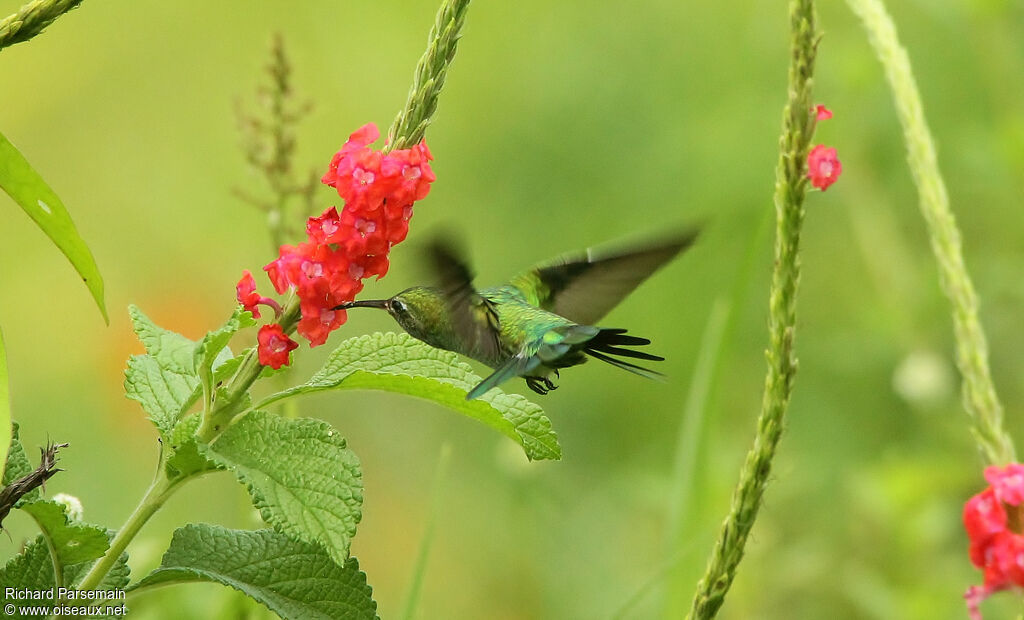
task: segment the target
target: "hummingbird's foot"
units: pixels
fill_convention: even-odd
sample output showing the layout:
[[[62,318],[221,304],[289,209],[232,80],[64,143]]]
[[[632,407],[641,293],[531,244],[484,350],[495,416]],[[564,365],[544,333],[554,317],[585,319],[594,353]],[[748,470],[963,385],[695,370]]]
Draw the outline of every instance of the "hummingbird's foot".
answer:
[[[525,376],[524,378],[529,388],[533,391],[541,395],[545,395],[558,387],[555,383],[546,377]]]

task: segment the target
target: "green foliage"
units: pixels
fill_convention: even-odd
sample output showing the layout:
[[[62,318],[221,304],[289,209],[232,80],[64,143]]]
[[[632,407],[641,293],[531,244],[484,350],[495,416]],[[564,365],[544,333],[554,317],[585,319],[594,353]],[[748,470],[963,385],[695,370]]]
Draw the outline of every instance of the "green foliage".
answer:
[[[9,397],[8,376],[5,347],[2,330],[0,330],[0,478],[3,477],[10,445],[9,439],[12,434],[12,426]]]
[[[17,422],[12,422],[11,438],[5,467],[0,487],[5,486],[31,473],[34,469],[27,456],[19,438],[19,426]],[[26,503],[35,501],[40,498],[40,490],[37,488],[24,495],[14,507],[20,507]]]
[[[212,582],[229,586],[251,597],[286,619],[376,619],[376,604],[372,598],[372,591],[353,557],[338,565],[320,546],[294,540],[275,530],[243,531],[203,524],[193,524],[177,530],[159,568],[131,588],[135,590],[167,584],[189,582]]]
[[[170,477],[185,476],[213,470],[222,468],[208,459],[200,453],[195,435],[202,418],[198,415],[190,415],[176,424],[167,442],[167,446],[172,452],[167,459],[167,472]]]
[[[524,397],[494,389],[474,401],[465,400],[465,394],[482,380],[467,363],[461,361],[455,353],[434,348],[403,333],[376,333],[346,340],[330,355],[323,368],[312,376],[308,382],[270,396],[256,406],[260,408],[287,397],[329,390],[358,389],[381,390],[409,395],[432,401],[486,424],[518,442],[531,460],[560,459],[561,450],[550,422],[541,408]]]
[[[182,410],[188,406],[199,385],[199,381],[194,364],[195,343],[181,335],[157,326],[138,308],[133,305],[128,308],[135,332],[147,351],[145,355],[130,356],[125,374],[125,388],[127,397],[140,403],[164,438],[169,437]]]
[[[238,330],[256,324],[249,312],[237,309],[223,326],[206,334],[198,343],[172,331],[161,328],[151,321],[140,309],[133,305],[128,308],[134,330],[146,349],[146,355],[131,355],[125,375],[125,388],[127,397],[140,403],[165,440],[169,439],[179,419],[197,399],[205,386],[208,392],[213,389],[213,385],[238,368],[238,363],[225,345]]]
[[[196,344],[194,365],[204,390],[207,394],[211,393],[215,378],[214,368],[221,366],[233,358],[232,354],[227,345],[233,335],[241,329],[253,326],[256,322],[251,313],[241,308],[237,308],[225,324],[216,330],[207,333],[205,337]]]
[[[217,463],[233,471],[248,488],[254,503],[268,524],[300,540],[323,545],[331,556],[341,564],[348,556],[349,546],[361,516],[363,492],[361,471],[357,457],[346,446],[345,440],[329,425],[322,421],[307,419],[288,419],[262,411],[253,411],[232,425],[211,445],[204,448],[204,454]]]
[[[31,515],[38,525],[44,538],[56,556],[57,562],[62,566],[72,565],[101,557],[110,546],[107,531],[100,527],[70,520],[63,505],[51,500],[43,500],[23,505],[22,510]]]
[[[57,586],[54,576],[52,559],[44,536],[40,535],[26,545],[25,549],[18,555],[11,559],[0,571],[0,582],[4,587],[25,588],[31,590],[48,590]],[[128,584],[130,571],[127,565],[127,554],[122,554],[106,577],[98,584],[97,589],[106,589],[123,588]],[[64,572],[65,586],[77,584],[92,562],[85,561],[66,566]],[[19,607],[36,605],[39,601],[27,600],[18,601],[10,600]],[[17,614],[13,617],[21,617]]]
[[[82,278],[93,297],[105,320],[109,322],[105,306],[103,281],[90,250],[79,234],[61,200],[6,137],[0,134],[0,185],[65,255]]]

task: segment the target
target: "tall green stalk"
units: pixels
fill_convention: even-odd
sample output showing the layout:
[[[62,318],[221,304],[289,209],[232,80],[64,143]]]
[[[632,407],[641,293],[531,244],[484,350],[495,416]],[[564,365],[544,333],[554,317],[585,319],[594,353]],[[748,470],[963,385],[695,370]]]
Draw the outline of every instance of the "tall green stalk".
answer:
[[[0,21],[0,49],[8,46],[27,41],[39,34],[54,21],[63,14],[77,7],[84,0],[33,0],[23,6],[15,13]]]
[[[798,251],[804,214],[803,206],[807,184],[807,156],[814,129],[812,114],[812,79],[818,36],[816,32],[813,0],[790,0],[791,49],[788,101],[784,111],[774,199],[776,214],[775,260],[769,302],[770,324],[770,344],[767,352],[768,370],[754,445],[747,455],[730,508],[703,577],[697,587],[689,618],[698,619],[712,618],[717,614],[732,583],[743,555],[746,541],[757,516],[783,426],[783,421],[791,396],[797,365],[793,349],[795,329],[796,300],[800,271]]]
[[[409,148],[421,141],[436,109],[439,95],[444,85],[449,67],[454,59],[470,0],[447,0],[440,8],[428,38],[428,47],[417,64],[413,82],[404,107],[399,113],[388,132],[388,144],[385,150]]]
[[[991,464],[1005,464],[1016,460],[1013,442],[1003,425],[1003,411],[989,371],[987,341],[978,317],[979,301],[963,260],[960,233],[950,207],[946,188],[938,167],[935,148],[924,114],[921,99],[906,50],[900,45],[895,26],[881,0],[847,0],[847,4],[862,21],[873,47],[883,66],[892,94],[908,150],[908,161],[914,181],[918,189],[920,209],[926,223],[933,252],[937,261],[943,290],[952,306],[958,366],[963,378],[962,392],[964,405],[972,421],[972,432],[986,461]]]

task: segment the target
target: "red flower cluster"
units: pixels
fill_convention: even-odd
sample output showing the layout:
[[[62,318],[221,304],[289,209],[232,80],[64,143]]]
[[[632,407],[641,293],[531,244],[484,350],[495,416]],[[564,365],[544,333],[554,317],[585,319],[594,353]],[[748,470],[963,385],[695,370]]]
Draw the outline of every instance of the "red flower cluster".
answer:
[[[1024,535],[1021,521],[1024,511],[1024,464],[1011,464],[1004,467],[991,466],[985,469],[985,477],[991,486],[970,499],[964,506],[963,519],[970,543],[969,554],[973,564],[984,571],[984,585],[970,587],[965,595],[971,620],[981,620],[979,604],[991,594],[1015,585],[1024,587]]]
[[[818,104],[815,108],[816,119],[819,121],[832,119],[833,115],[832,111],[822,104]]]
[[[334,206],[307,221],[307,241],[294,246],[281,245],[279,258],[264,267],[277,292],[281,294],[294,287],[299,298],[301,314],[296,330],[314,346],[323,344],[331,331],[343,324],[347,317],[345,311],[332,309],[354,297],[363,287],[361,280],[374,276],[381,279],[389,269],[389,249],[406,238],[414,202],[426,197],[435,178],[429,164],[432,157],[424,141],[410,148],[385,153],[368,146],[379,138],[378,128],[372,122],[357,130],[334,156],[322,182],[335,188],[345,203],[340,213]],[[239,302],[256,316],[256,304],[271,301],[257,295],[252,277],[247,272],[237,286]],[[260,361],[274,359],[276,363],[287,364],[287,353],[264,351],[264,330],[260,329]]]

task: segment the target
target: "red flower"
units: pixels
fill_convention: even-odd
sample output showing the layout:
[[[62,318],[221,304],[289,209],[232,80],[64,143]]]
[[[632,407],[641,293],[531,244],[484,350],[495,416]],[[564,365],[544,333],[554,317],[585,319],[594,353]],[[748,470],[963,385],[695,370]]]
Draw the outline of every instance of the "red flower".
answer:
[[[279,315],[281,311],[281,307],[275,300],[260,296],[255,290],[256,285],[253,277],[250,271],[245,270],[242,277],[236,285],[236,295],[237,299],[244,309],[252,313],[253,317],[260,318],[261,315],[258,309],[258,304],[263,304],[268,306],[275,310],[275,314]]]
[[[289,352],[297,348],[298,344],[285,335],[282,328],[279,324],[262,325],[258,333],[258,356],[260,364],[277,369],[289,363]]]
[[[810,151],[807,158],[808,170],[808,175],[813,186],[824,191],[837,180],[842,171],[841,163],[838,159],[836,149],[819,144]]]
[[[833,115],[832,111],[822,104],[818,104],[815,109],[816,118],[819,121],[832,119]]]
[[[1022,504],[1024,504],[1024,465],[1011,464],[1004,467],[990,466],[984,472],[990,486],[970,499],[964,506],[963,521],[969,540],[969,556],[973,564],[984,571],[984,585],[972,586],[965,594],[971,620],[981,620],[980,603],[991,594],[1013,586],[1024,586],[1024,536],[1019,530]],[[1016,518],[1010,518],[1011,511]]]
[[[311,346],[323,345],[329,333],[345,322],[347,313],[331,309],[344,302],[350,301],[363,289],[362,280],[374,276],[381,278],[388,272],[390,247],[406,239],[413,210],[413,203],[425,197],[436,177],[428,164],[432,157],[425,143],[387,153],[372,149],[369,145],[380,137],[375,125],[369,124],[356,131],[333,157],[322,182],[335,188],[345,203],[340,212],[334,206],[307,221],[307,242],[281,246],[278,258],[264,267],[277,292],[283,294],[293,287],[300,299],[301,317],[296,330],[309,340]]]
[[[236,296],[238,301],[246,310],[250,311],[255,318],[259,318],[260,314],[257,305],[260,300],[260,296],[255,290],[256,286],[254,278],[249,270],[245,270],[242,277],[236,285]]]

